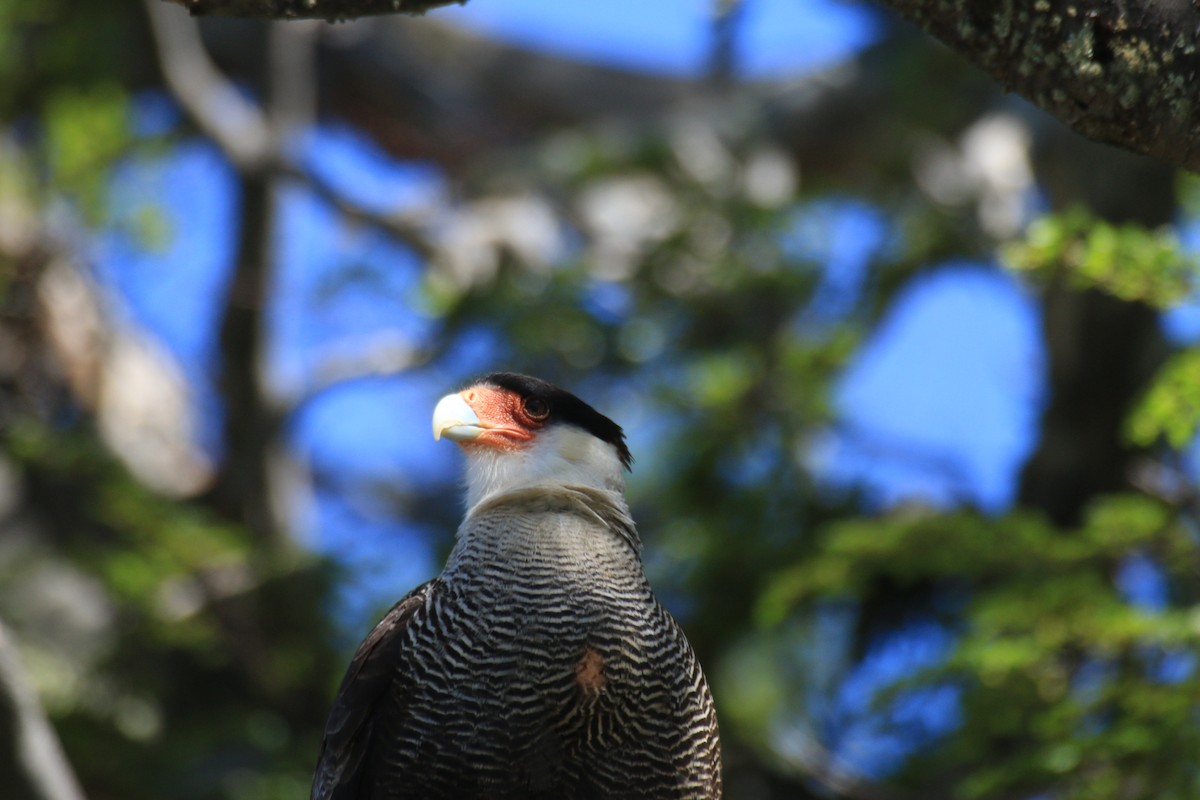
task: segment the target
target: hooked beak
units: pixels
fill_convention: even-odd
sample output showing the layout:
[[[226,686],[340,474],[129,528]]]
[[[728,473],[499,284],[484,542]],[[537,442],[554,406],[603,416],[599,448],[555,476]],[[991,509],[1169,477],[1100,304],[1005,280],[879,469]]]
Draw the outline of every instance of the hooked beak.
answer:
[[[453,393],[442,398],[437,404],[434,410],[432,423],[434,439],[438,440],[443,436],[454,442],[470,441],[478,438],[486,432],[476,413],[458,393]]]

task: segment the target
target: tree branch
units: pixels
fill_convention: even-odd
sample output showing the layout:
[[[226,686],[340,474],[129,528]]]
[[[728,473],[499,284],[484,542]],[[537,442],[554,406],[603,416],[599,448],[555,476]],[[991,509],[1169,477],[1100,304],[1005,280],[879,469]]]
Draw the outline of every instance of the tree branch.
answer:
[[[844,800],[913,800],[913,796],[903,790],[894,788],[855,773],[841,764],[835,756],[813,736],[805,734],[802,746],[786,754],[775,752],[772,765],[783,774],[810,781],[814,781]],[[924,800],[941,800],[938,796],[922,793]]]
[[[348,220],[382,230],[411,249],[424,261],[430,260],[436,254],[436,249],[421,226],[402,214],[387,214],[364,208],[346,197],[320,175],[289,164],[279,164],[275,171],[280,177],[289,177],[303,183],[322,200],[328,203]]]
[[[268,115],[240,93],[235,85],[221,74],[205,49],[196,23],[166,7],[161,0],[144,0],[161,70],[172,95],[199,129],[212,139],[240,172],[266,172],[268,177],[290,178],[303,183],[350,220],[382,229],[427,259],[434,250],[419,226],[400,215],[380,213],[361,207],[343,195],[320,176],[298,166],[286,157],[278,130],[294,130],[313,119],[316,102],[312,95],[316,82],[311,70],[311,59],[297,58],[296,53],[307,48],[290,46],[282,38],[291,35],[285,30],[272,34],[272,57],[284,62],[272,64],[271,77],[289,76],[270,90],[279,100]],[[314,29],[296,35],[307,38],[315,34]]]
[[[1200,30],[1200,4],[1170,0],[1130,0],[1118,4],[1107,0],[1038,0],[1031,2],[1000,0],[880,0],[991,75],[1004,89],[1024,96],[1088,138],[1139,152],[1194,171],[1200,170],[1200,104],[1196,100],[1196,88],[1200,75],[1200,58],[1195,31]]]
[[[193,122],[210,137],[239,169],[260,169],[269,162],[277,149],[269,123],[264,114],[220,73],[207,54],[195,23],[167,7],[159,0],[144,0],[160,69],[167,86]]]
[[[0,623],[0,774],[4,774],[5,796],[15,800],[85,800],[73,771],[63,753],[58,739],[21,664],[19,655],[4,626]]]
[[[415,346],[401,339],[391,340],[384,338],[353,353],[330,355],[318,362],[313,370],[311,381],[289,397],[289,408],[295,413],[299,413],[330,390],[356,381],[377,380],[401,375],[429,362],[433,355],[432,348]]]
[[[464,0],[164,0],[184,6],[193,16],[217,15],[263,19],[321,19],[332,22],[348,20],[360,17],[397,13],[415,15],[420,15],[433,8],[466,2]]]

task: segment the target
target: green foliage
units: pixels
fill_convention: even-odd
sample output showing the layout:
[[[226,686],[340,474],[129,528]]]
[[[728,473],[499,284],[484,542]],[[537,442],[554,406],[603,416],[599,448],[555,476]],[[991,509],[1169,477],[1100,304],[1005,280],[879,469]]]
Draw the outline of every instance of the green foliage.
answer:
[[[1150,553],[1179,580],[1189,578],[1200,555],[1200,547],[1172,509],[1144,496],[1116,495],[1097,501],[1078,530],[1060,531],[1034,515],[1017,512],[994,520],[966,513],[903,512],[875,520],[846,520],[823,530],[820,553],[774,575],[758,605],[761,624],[774,626],[822,598],[868,599],[880,587],[936,586],[967,598],[955,652],[943,667],[908,683],[952,681],[964,687],[965,721],[960,731],[906,772],[910,779],[922,771],[955,764],[973,765],[955,791],[962,798],[1047,794],[1064,797],[1191,797],[1198,778],[1185,766],[1200,744],[1200,729],[1190,722],[1200,708],[1200,691],[1193,680],[1169,681],[1154,672],[1168,658],[1200,657],[1194,609],[1184,606],[1157,611],[1135,607],[1122,597],[1112,578],[1125,557]],[[1168,740],[1158,734],[1167,720],[1175,720]]]
[[[111,168],[119,155],[129,147],[132,137],[130,127],[131,114],[129,97],[123,89],[114,84],[98,84],[83,90],[64,88],[53,94],[47,103],[45,121],[46,129],[45,146],[49,166],[58,189],[77,195],[83,208],[93,220],[98,220],[104,211],[101,197]]]
[[[1180,213],[1189,217],[1195,217],[1200,216],[1200,177],[1193,173],[1181,170],[1176,177],[1176,189]]]
[[[1134,444],[1148,446],[1163,441],[1173,449],[1181,449],[1194,439],[1200,424],[1200,350],[1192,348],[1178,353],[1164,365],[1128,421],[1125,433]]]
[[[0,122],[29,131],[31,125],[36,128],[36,137],[17,136],[38,170],[40,185],[21,201],[34,207],[69,196],[92,224],[100,222],[108,210],[101,194],[113,164],[132,145],[130,89],[142,81],[130,81],[130,71],[141,66],[130,54],[149,50],[140,37],[143,31],[127,0],[97,0],[83,4],[57,0],[0,0]],[[10,126],[3,135],[6,139],[14,134]]]
[[[39,108],[45,95],[67,86],[79,87],[113,79],[121,80],[132,65],[129,57],[139,32],[136,17],[130,14],[129,0],[94,0],[84,4],[63,0],[0,0],[0,118],[11,119]]]
[[[75,674],[55,688],[53,710],[68,753],[92,795],[110,797],[287,798],[306,792],[317,747],[314,722],[322,718],[342,657],[326,615],[333,575],[328,567],[286,553],[269,559],[241,527],[228,524],[201,508],[157,496],[139,484],[106,454],[87,431],[58,431],[27,420],[11,428],[2,453],[18,468],[31,504],[55,510],[43,519],[61,554],[101,586],[103,602],[115,620],[108,643],[90,664],[60,664],[47,652],[36,662],[51,675]]]
[[[1143,302],[1158,308],[1166,308],[1182,300],[1192,290],[1195,265],[1181,250],[1175,236],[1166,230],[1151,231],[1136,225],[1115,225],[1095,218],[1082,209],[1076,208],[1069,211],[1044,215],[1029,225],[1023,239],[1002,249],[1003,259],[1011,268],[1029,273],[1047,281],[1064,281],[1076,289],[1096,288],[1125,300]]]
[[[14,96],[23,83],[21,79],[30,80],[27,70],[36,70],[37,66],[31,63],[32,55],[29,39],[31,31],[50,25],[61,12],[59,5],[51,0],[44,2],[24,0],[0,0],[0,73],[9,79],[0,83],[0,97],[6,106],[16,100]]]

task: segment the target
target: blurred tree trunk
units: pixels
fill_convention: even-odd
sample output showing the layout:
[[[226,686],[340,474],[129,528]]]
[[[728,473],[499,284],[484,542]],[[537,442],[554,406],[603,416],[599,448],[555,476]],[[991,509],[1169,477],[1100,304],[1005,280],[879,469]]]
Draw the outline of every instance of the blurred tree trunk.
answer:
[[[264,174],[242,174],[239,185],[242,207],[235,273],[227,291],[219,336],[221,360],[219,385],[224,403],[224,451],[213,492],[214,500],[228,516],[243,522],[265,542],[278,542],[284,535],[272,505],[271,452],[280,427],[279,413],[270,404],[264,372],[266,339],[263,320],[271,283],[276,197],[272,180]]]
[[[266,97],[261,107],[245,99],[211,61],[194,23],[152,0],[146,4],[162,72],[169,87],[197,125],[214,139],[238,171],[241,212],[234,272],[223,302],[219,336],[220,358],[219,387],[224,403],[224,450],[210,499],[228,516],[246,525],[263,542],[276,549],[287,543],[286,499],[278,496],[282,482],[277,476],[276,462],[283,448],[279,439],[287,408],[273,396],[266,366],[269,345],[266,314],[277,256],[275,245],[279,191],[288,173],[285,153],[289,136],[309,126],[315,117],[315,29],[311,26],[270,26],[267,37],[266,58],[258,57],[254,65]]]
[[[1058,525],[1075,525],[1088,501],[1097,495],[1127,489],[1136,450],[1123,439],[1123,426],[1127,415],[1168,353],[1156,311],[1145,304],[1124,301],[1098,291],[1079,291],[1057,284],[1044,293],[1043,328],[1048,357],[1047,398],[1039,446],[1024,468],[1020,481],[1019,503],[1045,511]],[[1057,210],[1081,204],[1108,222],[1132,222],[1152,227],[1170,223],[1174,209],[1173,170],[1159,163],[1100,145],[1080,143],[1064,131],[1050,134],[1051,140],[1039,159],[1039,176]]]

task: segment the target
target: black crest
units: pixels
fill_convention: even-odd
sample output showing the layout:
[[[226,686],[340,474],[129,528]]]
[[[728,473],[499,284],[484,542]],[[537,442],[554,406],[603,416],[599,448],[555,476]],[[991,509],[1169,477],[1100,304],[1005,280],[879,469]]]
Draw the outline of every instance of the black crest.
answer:
[[[570,392],[546,381],[522,374],[506,372],[496,372],[483,377],[477,382],[492,385],[517,393],[523,398],[537,397],[548,405],[550,412],[548,420],[552,423],[557,421],[575,425],[616,448],[619,458],[626,469],[630,469],[633,459],[625,441],[624,432],[619,425]]]

